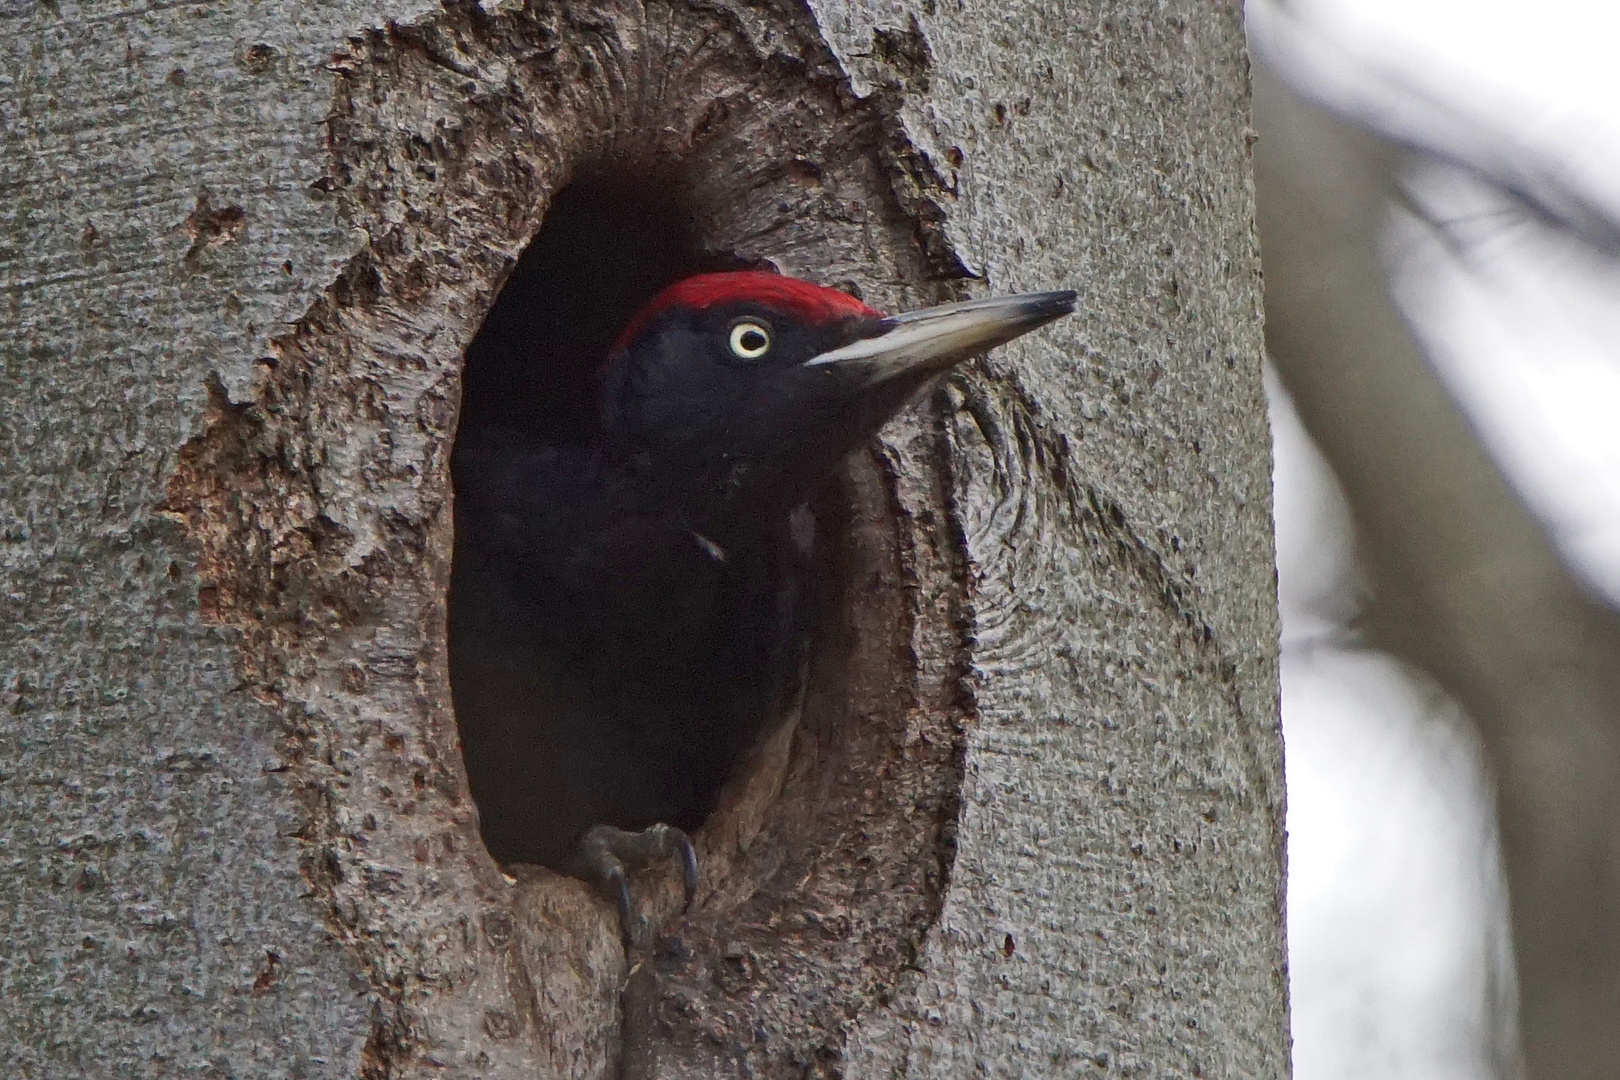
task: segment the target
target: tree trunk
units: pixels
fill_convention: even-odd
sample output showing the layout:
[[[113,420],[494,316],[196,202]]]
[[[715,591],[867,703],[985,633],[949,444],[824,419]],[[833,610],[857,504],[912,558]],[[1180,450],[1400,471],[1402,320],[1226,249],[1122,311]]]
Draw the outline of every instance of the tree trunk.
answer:
[[[5,652],[3,954],[6,1074],[19,1077],[1044,1076],[1282,1077],[1287,1057],[1270,495],[1240,13],[1207,4],[1116,3],[1062,14],[1030,1],[919,6],[635,2],[158,6],[94,15],[55,0],[0,0],[6,150],[3,179]],[[682,919],[674,879],[645,878],[665,935],[626,961],[611,909],[577,880],[491,862],[479,840],[448,704],[442,618],[450,537],[447,473],[463,350],[556,193],[577,176],[645,168],[665,178],[705,251],[859,289],[870,303],[896,310],[983,291],[1079,287],[1082,314],[973,366],[893,425],[823,499],[835,609],[822,621],[802,717],[760,752],[699,838],[706,886]]]

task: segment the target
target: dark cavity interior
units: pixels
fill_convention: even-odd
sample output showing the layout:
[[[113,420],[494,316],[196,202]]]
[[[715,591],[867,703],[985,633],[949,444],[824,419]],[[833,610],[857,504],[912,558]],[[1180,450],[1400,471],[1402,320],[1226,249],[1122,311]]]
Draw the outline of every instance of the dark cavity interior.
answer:
[[[691,218],[665,178],[637,183],[598,168],[583,173],[557,193],[537,236],[524,251],[465,355],[460,431],[481,425],[501,425],[557,436],[565,432],[587,439],[595,418],[596,372],[619,330],[645,301],[671,282],[698,272],[736,268],[736,261],[703,252],[691,228]]]

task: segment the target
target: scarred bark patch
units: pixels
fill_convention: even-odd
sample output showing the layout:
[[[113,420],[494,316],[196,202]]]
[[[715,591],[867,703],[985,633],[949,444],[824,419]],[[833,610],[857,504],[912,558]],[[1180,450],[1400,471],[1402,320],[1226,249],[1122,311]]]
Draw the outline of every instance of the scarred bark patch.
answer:
[[[535,868],[498,868],[482,849],[460,762],[445,673],[442,614],[451,540],[447,464],[460,392],[461,355],[555,194],[584,170],[654,170],[670,179],[703,248],[718,257],[858,287],[870,303],[901,309],[950,298],[961,267],[936,227],[944,191],[902,141],[878,97],[857,98],[804,12],[775,5],[536,2],[498,15],[461,3],[422,23],[365,33],[335,57],[328,174],[312,186],[367,242],[325,294],[275,346],[248,401],[213,387],[203,430],[185,447],[167,499],[198,545],[203,615],[236,629],[242,682],[285,714],[283,779],[302,797],[305,874],[337,937],[363,961],[375,1022],[362,1058],[365,1076],[835,1075],[850,1024],[893,994],[936,918],[952,864],[965,695],[961,539],[946,496],[937,424],[909,414],[821,500],[837,600],[824,618],[801,722],[768,744],[699,839],[707,877],[697,905],[627,971],[611,910],[579,883]],[[225,242],[240,221],[212,210],[195,224],[198,244]],[[660,917],[674,918],[674,880],[640,883]],[[906,37],[896,53],[926,61],[926,43]]]

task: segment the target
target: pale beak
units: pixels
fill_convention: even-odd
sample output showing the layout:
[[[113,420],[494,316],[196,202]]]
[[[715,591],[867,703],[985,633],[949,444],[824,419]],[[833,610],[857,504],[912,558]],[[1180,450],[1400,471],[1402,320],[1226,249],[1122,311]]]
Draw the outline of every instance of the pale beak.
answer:
[[[836,365],[861,372],[867,385],[874,385],[902,375],[939,372],[1073,312],[1077,293],[1065,290],[998,297],[950,304],[884,318],[876,324],[877,333],[813,357],[804,366]]]

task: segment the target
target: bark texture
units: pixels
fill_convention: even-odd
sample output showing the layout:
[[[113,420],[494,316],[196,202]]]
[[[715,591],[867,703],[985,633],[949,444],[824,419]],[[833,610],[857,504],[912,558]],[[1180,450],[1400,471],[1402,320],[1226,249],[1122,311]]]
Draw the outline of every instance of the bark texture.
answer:
[[[1378,644],[1434,675],[1477,722],[1494,770],[1511,908],[1524,1060],[1519,1062],[1508,1022],[1497,1054],[1504,1077],[1523,1071],[1539,1080],[1591,1080],[1612,1074],[1620,1043],[1620,734],[1620,617],[1579,586],[1536,520],[1509,487],[1434,373],[1390,293],[1380,246],[1402,156],[1397,150],[1306,102],[1273,74],[1256,78],[1256,113],[1264,138],[1258,168],[1267,269],[1268,343],[1304,421],[1347,491],[1374,586],[1365,621]]]
[[[0,296],[4,296],[4,681],[0,986],[8,1075],[333,1077],[1158,1075],[1283,1076],[1286,1066],[1274,602],[1242,33],[1235,9],[1119,3],[1058,16],[1036,5],[698,4],[604,0],[473,5],[258,5],[100,9],[1,2]],[[646,881],[668,933],[626,963],[610,910],[577,881],[491,862],[480,846],[447,704],[442,613],[450,537],[446,462],[457,408],[460,353],[555,193],[586,166],[667,175],[708,251],[852,287],[891,310],[988,290],[1079,287],[1083,315],[978,365],[893,426],[825,498],[827,566],[841,600],[825,621],[800,722],[767,745],[699,839],[707,878],[694,913],[676,921],[674,880]]]

